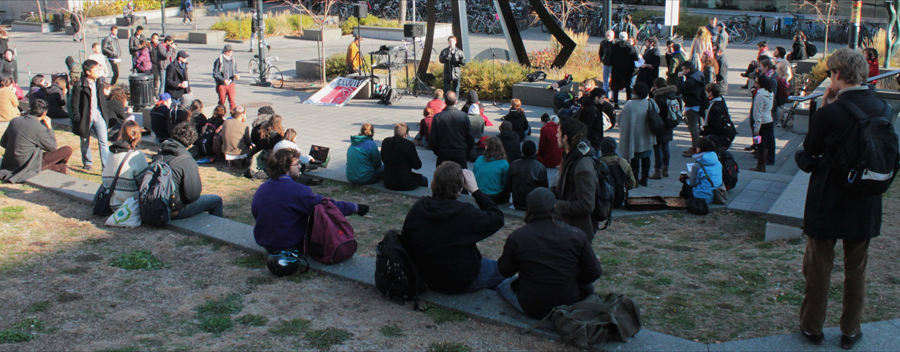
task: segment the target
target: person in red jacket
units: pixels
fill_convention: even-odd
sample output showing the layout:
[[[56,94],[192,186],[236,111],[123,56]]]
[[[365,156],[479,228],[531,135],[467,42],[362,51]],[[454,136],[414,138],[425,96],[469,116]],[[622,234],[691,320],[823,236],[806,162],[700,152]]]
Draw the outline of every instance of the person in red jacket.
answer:
[[[434,99],[428,102],[426,106],[427,108],[431,108],[433,110],[433,114],[437,114],[443,111],[447,104],[443,101],[444,95],[444,91],[441,89],[436,89],[434,93]]]
[[[880,70],[878,66],[879,62],[879,55],[877,49],[873,48],[866,48],[865,51],[866,60],[868,64],[869,68],[869,73],[868,77],[870,78],[876,76],[880,74]],[[869,83],[876,84],[877,80]]]
[[[540,134],[538,150],[536,156],[537,160],[547,167],[552,168],[559,166],[562,160],[562,151],[558,146],[556,138],[558,127],[558,119],[555,114],[553,117],[545,113],[541,117],[541,121],[543,125],[540,131]]]

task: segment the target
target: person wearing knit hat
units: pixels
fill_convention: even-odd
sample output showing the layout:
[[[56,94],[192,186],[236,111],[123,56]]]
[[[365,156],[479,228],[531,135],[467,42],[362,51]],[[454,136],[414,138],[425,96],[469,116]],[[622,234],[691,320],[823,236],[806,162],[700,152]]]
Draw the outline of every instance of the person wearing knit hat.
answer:
[[[535,156],[537,149],[533,141],[527,140],[521,145],[522,157],[511,164],[507,174],[508,179],[507,184],[511,190],[514,207],[519,210],[525,210],[527,207],[527,197],[533,190],[539,187],[549,187],[548,178],[546,168],[542,163],[537,160]]]
[[[168,117],[169,117],[172,105],[172,100],[170,94],[166,93],[162,93],[158,95],[158,100],[150,112],[151,128],[160,143],[171,137],[168,128]]]
[[[518,310],[535,319],[539,319],[547,315],[555,306],[570,305],[583,299],[594,293],[592,283],[600,277],[602,272],[600,263],[591,246],[586,234],[581,230],[557,219],[553,209],[557,202],[553,192],[546,188],[541,187],[533,190],[527,196],[526,225],[512,232],[507,239],[503,253],[497,262],[499,273],[508,278],[497,287],[497,293]]]
[[[235,81],[239,79],[238,67],[233,56],[233,46],[226,43],[220,56],[215,61],[213,65],[213,77],[216,84],[215,88],[218,96],[218,105],[224,105],[227,98],[231,111],[236,107],[235,97],[236,95]]]

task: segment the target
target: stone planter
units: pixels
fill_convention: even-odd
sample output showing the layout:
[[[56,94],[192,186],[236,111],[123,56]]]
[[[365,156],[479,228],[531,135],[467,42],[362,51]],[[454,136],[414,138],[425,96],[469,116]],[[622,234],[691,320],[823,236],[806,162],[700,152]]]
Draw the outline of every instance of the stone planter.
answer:
[[[224,42],[225,35],[225,31],[217,30],[206,30],[202,31],[193,31],[188,33],[188,42],[196,44],[216,44]]]
[[[291,39],[314,40],[318,41],[322,37],[324,38],[323,41],[339,40],[342,35],[340,28],[326,28],[324,32],[322,30],[315,28],[317,29],[304,29],[302,36],[284,36],[287,38]]]
[[[23,32],[36,32],[47,33],[51,32],[51,27],[49,23],[28,22],[22,21],[13,21],[12,26],[12,31]]]

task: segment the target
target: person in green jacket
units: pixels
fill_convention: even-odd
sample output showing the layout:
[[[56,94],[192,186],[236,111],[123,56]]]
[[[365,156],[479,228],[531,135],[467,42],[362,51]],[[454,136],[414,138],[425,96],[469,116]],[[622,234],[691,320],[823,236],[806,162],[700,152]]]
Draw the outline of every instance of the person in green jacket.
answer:
[[[351,145],[347,151],[347,157],[346,176],[349,182],[355,184],[364,185],[373,184],[381,180],[383,172],[383,167],[380,153],[377,145],[373,140],[374,133],[372,124],[366,123],[361,127],[359,136],[351,136]]]

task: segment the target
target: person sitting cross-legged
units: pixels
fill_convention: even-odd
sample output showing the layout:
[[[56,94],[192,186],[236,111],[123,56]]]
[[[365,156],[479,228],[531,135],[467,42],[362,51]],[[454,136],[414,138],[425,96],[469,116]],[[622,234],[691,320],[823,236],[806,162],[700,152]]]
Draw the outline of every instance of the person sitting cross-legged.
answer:
[[[540,319],[547,315],[553,308],[562,305],[570,305],[586,298],[594,293],[593,284],[601,275],[601,266],[585,233],[581,230],[558,219],[552,210],[556,203],[554,193],[547,188],[539,187],[528,193],[528,206],[524,220],[526,225],[512,232],[507,239],[501,256],[498,260],[498,269],[503,276],[509,277],[498,286],[497,292],[518,310],[535,319]],[[517,273],[519,278],[511,277]]]
[[[526,210],[527,206],[527,196],[533,190],[539,187],[549,187],[547,172],[546,167],[535,159],[536,147],[533,141],[527,140],[522,144],[522,158],[513,162],[509,167],[507,179],[507,186],[511,191],[514,208],[520,210]]]
[[[29,113],[15,118],[11,121],[0,139],[0,147],[4,148],[5,152],[0,163],[0,180],[13,183],[21,183],[36,175],[43,170],[50,170],[62,173],[67,173],[67,162],[73,151],[70,146],[57,147],[56,139],[47,112],[49,107],[47,102],[38,98],[30,107]]]
[[[359,135],[351,136],[351,144],[347,151],[347,166],[345,174],[349,182],[354,184],[363,185],[373,184],[381,180],[384,170],[380,153],[376,144],[373,140],[374,133],[373,126],[368,123],[364,123],[361,127]]]
[[[477,181],[481,186],[481,190],[488,195],[495,204],[504,204],[509,201],[510,193],[507,181],[507,175],[509,168],[509,163],[505,154],[504,147],[499,138],[495,136],[489,136],[485,143],[486,148],[483,155],[479,156],[474,163],[473,171]]]
[[[430,290],[445,294],[456,294],[472,292],[487,288],[494,289],[504,278],[497,270],[497,261],[483,258],[476,244],[492,235],[504,226],[504,215],[497,205],[483,192],[479,189],[474,174],[468,170],[463,170],[456,161],[448,160],[439,165],[435,171],[431,186],[433,195],[420,198],[411,208],[405,219],[400,236],[401,242]],[[467,202],[457,200],[462,189],[468,191],[478,204],[478,208]]]
[[[300,152],[288,147],[275,152],[267,164],[268,180],[261,185],[254,195],[251,207],[251,211],[256,223],[253,230],[256,243],[264,248],[271,254],[298,249],[302,249],[302,242],[305,236],[308,221],[316,205],[322,201],[323,197],[313,193],[309,187],[295,181],[300,175]],[[332,201],[345,217],[355,213],[363,217],[369,210],[368,205],[339,201]]]
[[[385,187],[390,190],[403,191],[413,190],[419,187],[427,187],[428,181],[426,177],[418,173],[413,172],[412,170],[421,168],[422,164],[413,142],[407,139],[409,127],[404,123],[399,123],[394,126],[394,135],[383,140],[381,148],[381,155],[384,165],[383,179]]]
[[[161,155],[163,161],[169,164],[172,172],[172,180],[174,187],[172,193],[175,199],[175,204],[171,214],[171,219],[184,219],[208,211],[210,215],[223,217],[223,202],[220,196],[207,194],[201,196],[202,186],[198,166],[186,146],[192,146],[197,138],[197,132],[194,125],[187,120],[175,126],[171,138],[162,143]]]

